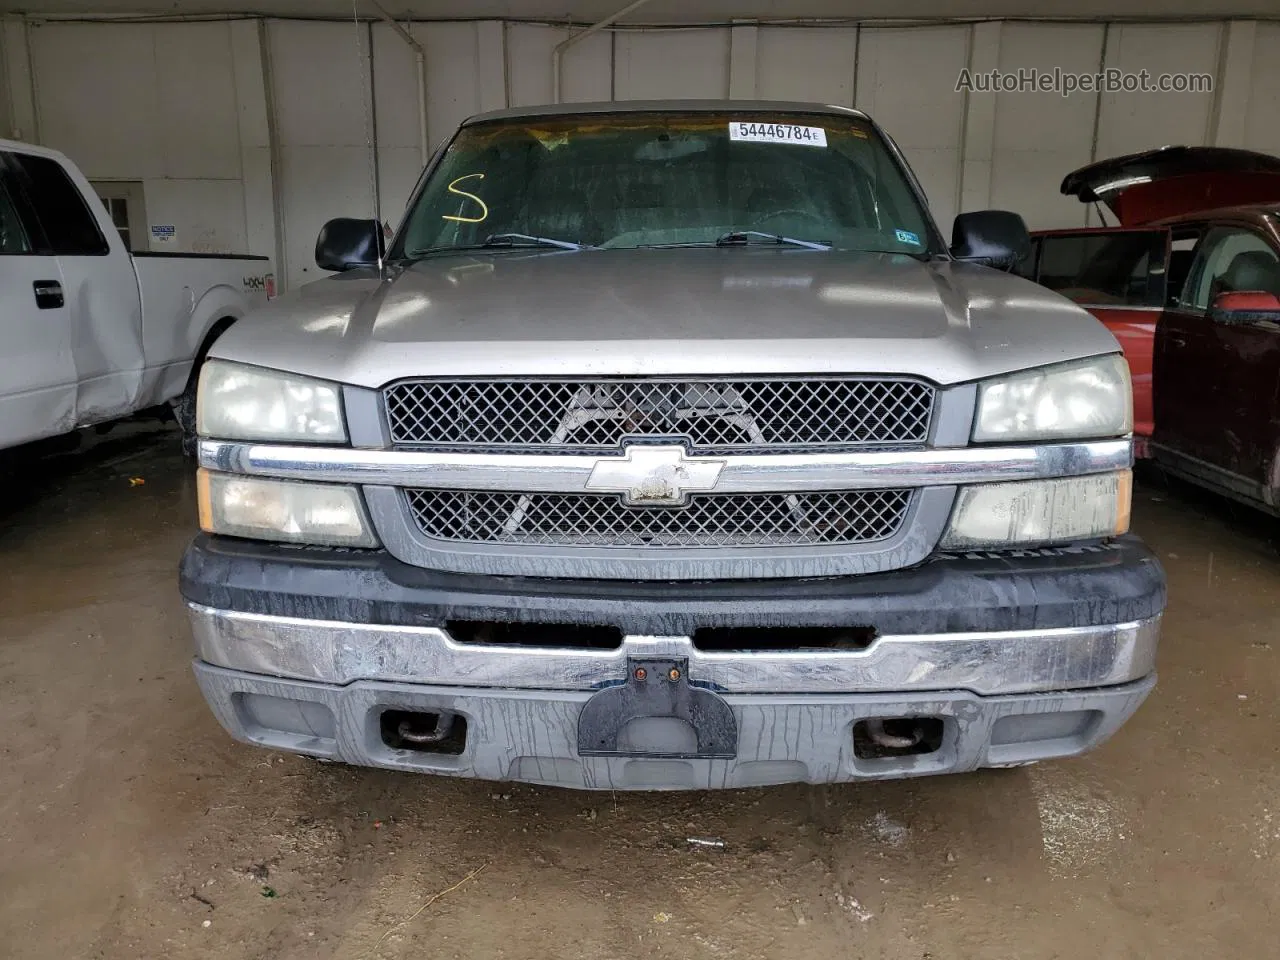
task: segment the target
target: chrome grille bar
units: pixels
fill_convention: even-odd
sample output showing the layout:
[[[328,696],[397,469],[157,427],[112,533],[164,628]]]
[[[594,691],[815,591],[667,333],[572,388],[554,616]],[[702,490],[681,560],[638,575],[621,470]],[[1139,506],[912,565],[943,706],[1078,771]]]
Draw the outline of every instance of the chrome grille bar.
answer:
[[[859,451],[819,454],[749,454],[727,458],[716,482],[716,493],[804,492],[919,487],[1064,477],[1124,469],[1132,465],[1132,441],[1121,439],[1038,445],[947,448],[906,451]],[[526,493],[582,493],[601,458],[587,455],[490,454],[379,450],[201,440],[198,455],[203,467],[222,471],[291,479],[418,488],[481,490]]]

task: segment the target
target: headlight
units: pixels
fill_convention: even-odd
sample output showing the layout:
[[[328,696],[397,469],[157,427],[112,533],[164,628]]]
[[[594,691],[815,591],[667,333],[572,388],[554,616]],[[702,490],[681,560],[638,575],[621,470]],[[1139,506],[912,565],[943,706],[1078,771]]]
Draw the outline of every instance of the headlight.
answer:
[[[1132,403],[1129,369],[1123,356],[1116,354],[1028,371],[980,384],[977,415],[973,435],[975,441],[1074,439],[1123,436],[1132,432]]]
[[[197,434],[220,439],[343,443],[347,438],[339,386],[335,384],[256,367],[210,359],[201,369],[197,398]]]
[[[378,542],[368,521],[359,492],[353,486],[278,480],[223,474],[201,469],[197,476],[200,525],[204,532],[257,539],[332,546],[376,547]]]
[[[1037,481],[972,485],[960,489],[949,528],[940,546],[949,550],[996,548],[1057,543],[1117,536],[1126,532],[1129,526],[1132,481],[1130,470],[1113,473]]]

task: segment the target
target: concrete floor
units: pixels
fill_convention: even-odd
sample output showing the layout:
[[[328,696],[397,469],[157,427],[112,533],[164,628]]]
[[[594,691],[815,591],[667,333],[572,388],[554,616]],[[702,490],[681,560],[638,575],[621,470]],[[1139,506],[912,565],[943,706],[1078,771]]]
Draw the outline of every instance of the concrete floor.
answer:
[[[175,566],[195,523],[190,479],[172,434],[150,428],[75,456],[15,468],[0,515],[0,955],[9,958],[613,957],[1106,958],[1275,957],[1280,925],[1280,770],[1277,766],[1280,558],[1276,524],[1183,487],[1144,486],[1137,497],[1136,525],[1168,566],[1171,594],[1157,691],[1117,738],[1087,758],[957,777],[833,788],[787,788],[718,794],[613,796],[452,781],[316,764],[235,744],[214,724],[189,674],[187,628],[176,593]],[[691,848],[689,836],[722,837],[724,850]]]

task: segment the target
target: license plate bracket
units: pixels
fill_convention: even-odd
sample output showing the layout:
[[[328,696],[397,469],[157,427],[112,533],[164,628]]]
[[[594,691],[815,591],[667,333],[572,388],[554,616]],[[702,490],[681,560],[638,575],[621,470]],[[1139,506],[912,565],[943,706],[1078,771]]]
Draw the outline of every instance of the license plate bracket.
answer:
[[[623,683],[602,689],[589,699],[580,712],[578,724],[578,753],[584,756],[633,756],[706,759],[736,757],[737,723],[732,710],[724,699],[712,691],[689,683],[686,658],[628,658],[627,680]],[[631,720],[655,717],[679,719],[687,723],[696,734],[696,751],[692,753],[636,753],[619,748],[619,735]]]

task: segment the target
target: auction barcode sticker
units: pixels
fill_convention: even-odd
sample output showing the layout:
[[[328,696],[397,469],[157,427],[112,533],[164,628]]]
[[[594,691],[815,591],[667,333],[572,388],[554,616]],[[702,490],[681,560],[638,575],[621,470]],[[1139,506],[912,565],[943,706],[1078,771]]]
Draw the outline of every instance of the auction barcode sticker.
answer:
[[[825,128],[778,123],[743,122],[729,122],[729,140],[805,145],[825,148],[827,145]]]

